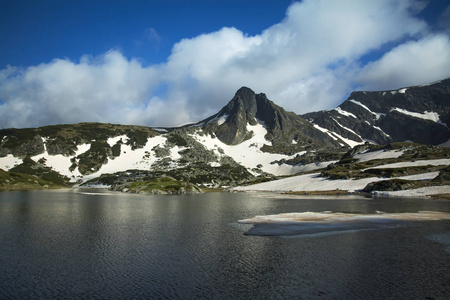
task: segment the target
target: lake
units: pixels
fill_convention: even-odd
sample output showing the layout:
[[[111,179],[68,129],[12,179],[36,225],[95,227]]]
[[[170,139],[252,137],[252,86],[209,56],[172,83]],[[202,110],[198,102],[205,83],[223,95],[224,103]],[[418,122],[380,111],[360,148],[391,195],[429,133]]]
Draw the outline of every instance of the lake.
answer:
[[[445,200],[345,197],[297,197],[271,194],[233,193],[212,193],[197,195],[163,196],[143,196],[86,189],[45,191],[0,192],[0,299],[253,299],[450,299],[450,220],[412,221],[387,228],[347,231],[336,234],[306,234],[290,238],[275,236],[252,236],[243,234],[251,225],[237,224],[239,220],[261,215],[295,212],[339,212],[369,214],[379,211],[394,213],[426,211],[450,212],[450,202]]]

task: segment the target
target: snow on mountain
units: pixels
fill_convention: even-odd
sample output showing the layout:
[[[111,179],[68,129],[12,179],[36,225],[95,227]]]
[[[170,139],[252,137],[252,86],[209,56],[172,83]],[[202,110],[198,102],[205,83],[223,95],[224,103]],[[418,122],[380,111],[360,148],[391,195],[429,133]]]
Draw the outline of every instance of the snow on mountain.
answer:
[[[290,175],[299,172],[302,168],[302,166],[292,166],[284,164],[280,165],[276,164],[271,164],[273,161],[292,158],[296,155],[305,153],[305,151],[290,155],[278,154],[263,152],[259,149],[265,145],[271,144],[265,138],[267,130],[261,121],[257,120],[257,124],[253,125],[247,124],[246,130],[253,133],[251,138],[237,145],[228,145],[224,143],[217,138],[210,135],[200,135],[199,132],[190,135],[196,140],[205,146],[209,150],[213,150],[218,156],[228,156],[232,158],[237,162],[247,168],[255,175],[258,174],[251,170],[253,169],[260,169],[265,172],[276,175]]]
[[[345,116],[349,116],[354,118],[357,119],[357,117],[353,114],[344,110],[339,107],[338,106],[335,110],[339,113]]]
[[[9,154],[4,157],[0,157],[0,169],[7,170],[11,169],[12,168],[17,165],[20,165],[23,161],[21,158],[15,157],[11,154]]]
[[[50,167],[55,171],[59,173],[64,176],[71,178],[71,182],[75,182],[77,178],[78,179],[82,177],[82,174],[76,169],[70,172],[70,168],[72,164],[71,159],[88,151],[90,147],[90,144],[82,144],[77,146],[78,148],[74,155],[70,157],[64,156],[60,154],[56,155],[50,155],[45,147],[44,153],[31,157],[31,159],[37,162],[44,158],[45,164]]]
[[[442,124],[445,126],[446,126],[445,124],[440,121],[439,114],[435,112],[430,112],[426,111],[422,113],[417,113],[408,111],[408,110],[395,107],[390,110],[392,111],[396,111],[400,113],[425,120],[430,120],[434,122]]]
[[[434,160],[419,160],[412,162],[402,162],[387,164],[382,165],[369,168],[363,170],[372,169],[382,169],[397,168],[401,168],[419,166],[443,166],[450,165],[450,159],[436,159]]]
[[[313,123],[314,128],[315,128],[325,133],[335,140],[344,142],[346,144],[344,144],[340,142],[340,145],[344,147],[344,146],[349,145],[347,146],[353,147],[357,145],[363,144],[365,142],[357,142],[353,140],[346,138],[332,131],[325,128],[323,128],[318,125]]]
[[[353,103],[360,106],[361,107],[366,110],[373,115],[374,115],[377,120],[380,119],[381,116],[386,115],[384,114],[371,111],[368,107],[360,102],[357,101],[353,99],[350,99],[349,102]],[[357,118],[356,116],[355,118]]]
[[[261,183],[253,185],[238,187],[232,189],[232,191],[263,191],[286,192],[295,192],[302,191],[300,192],[317,191],[330,191],[345,190],[351,192],[359,191],[365,188],[369,183],[379,181],[384,178],[374,177],[356,180],[352,179],[348,180],[340,179],[336,180],[332,180],[325,177],[321,177],[319,173],[314,173],[312,174],[300,175],[273,181]],[[421,174],[397,177],[394,179],[415,180],[430,180],[439,175],[439,172],[430,172]],[[446,191],[450,193],[450,186],[446,186]]]
[[[310,113],[302,115],[313,124],[355,142],[368,141],[378,144],[385,144],[395,142],[404,142],[409,141],[417,143],[432,145],[444,145],[450,138],[450,78],[424,86],[407,87],[392,91],[384,91],[364,92],[358,91],[352,92],[346,101],[333,110]]]
[[[396,151],[398,150],[392,151],[381,150],[377,151],[363,152],[352,156],[360,162],[364,162],[377,159],[382,159],[397,158],[403,155],[404,151],[402,150]]]
[[[143,148],[133,149],[128,145],[122,145],[120,155],[112,159],[108,159],[108,162],[101,167],[97,172],[78,178],[86,181],[98,177],[103,174],[113,174],[113,173],[126,171],[131,169],[138,170],[149,170],[151,167],[158,159],[154,152],[153,148],[157,146],[161,146],[165,144],[167,140],[167,138],[163,136],[156,136],[154,137],[148,138],[147,142]],[[172,149],[171,154],[172,158],[179,158],[176,151],[180,148],[177,147]],[[116,137],[111,139],[111,142],[118,139],[123,137]]]

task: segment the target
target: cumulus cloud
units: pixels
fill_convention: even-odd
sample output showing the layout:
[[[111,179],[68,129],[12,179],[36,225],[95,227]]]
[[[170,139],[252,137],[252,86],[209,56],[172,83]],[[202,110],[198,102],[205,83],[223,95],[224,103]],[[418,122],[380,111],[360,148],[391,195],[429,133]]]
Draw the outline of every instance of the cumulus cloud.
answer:
[[[161,126],[172,126],[191,121],[198,121],[216,112],[229,101],[240,86],[247,86],[258,92],[264,92],[271,99],[288,110],[300,113],[336,107],[355,87],[384,89],[428,82],[448,76],[450,47],[447,35],[431,34],[426,23],[415,15],[424,7],[424,2],[413,0],[398,1],[394,0],[361,1],[357,0],[306,0],[290,5],[283,20],[255,36],[249,36],[236,28],[225,27],[217,31],[182,40],[175,44],[167,61],[157,65],[143,66],[138,59],[128,59],[115,49],[96,58],[85,56],[79,62],[57,59],[49,63],[22,69],[10,67],[0,71],[0,127],[18,127],[87,121],[93,121]],[[379,59],[366,65],[361,57],[384,46],[393,48]],[[156,33],[151,30],[147,32],[152,36]]]
[[[143,68],[139,61],[134,59],[128,60],[119,51],[110,51],[100,57],[94,58],[87,56],[82,57],[79,63],[75,63],[68,60],[56,59],[47,64],[42,64],[24,69],[9,67],[1,71],[0,98],[3,102],[0,107],[0,127],[18,127],[62,123],[70,123],[86,121],[117,122],[122,122],[124,116],[136,110],[141,110],[154,87],[157,83],[157,68]]]
[[[386,54],[378,61],[370,63],[363,68],[357,79],[363,84],[363,89],[369,90],[386,89],[396,89],[400,87],[430,83],[430,82],[446,78],[450,76],[450,41],[447,35],[441,34],[429,36],[417,41],[411,41],[396,47]]]
[[[420,36],[426,31],[427,27],[425,23],[411,14],[419,8],[419,2],[382,0],[378,1],[330,0],[306,0],[300,3],[294,3],[288,8],[285,19],[255,36],[247,36],[237,29],[231,28],[224,28],[217,32],[181,41],[175,46],[167,65],[167,76],[177,84],[177,92],[182,90],[192,102],[203,102],[202,107],[212,109],[230,98],[230,94],[242,85],[248,86],[258,92],[264,92],[272,99],[289,110],[302,113],[316,109],[325,109],[338,103],[350,89],[351,84],[350,79],[354,75],[355,67],[354,62],[366,53],[385,44],[402,38]]]

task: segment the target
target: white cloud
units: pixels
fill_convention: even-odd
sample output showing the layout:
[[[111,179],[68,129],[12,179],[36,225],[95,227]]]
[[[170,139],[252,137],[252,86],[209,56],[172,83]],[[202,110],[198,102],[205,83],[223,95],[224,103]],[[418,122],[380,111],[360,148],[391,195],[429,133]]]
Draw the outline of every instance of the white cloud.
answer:
[[[217,32],[181,41],[175,46],[167,65],[167,80],[173,83],[178,91],[182,90],[192,104],[202,103],[203,110],[211,111],[225,104],[239,87],[245,85],[259,92],[265,92],[269,98],[288,109],[300,113],[308,112],[312,109],[325,109],[335,104],[350,92],[351,78],[355,70],[353,62],[369,51],[390,42],[406,37],[419,35],[426,31],[426,24],[421,20],[411,16],[411,9],[418,5],[418,1],[400,1],[382,0],[378,1],[332,0],[307,0],[290,5],[285,19],[256,36],[247,36],[235,28],[224,28]],[[191,111],[191,115],[195,116],[197,111]],[[192,105],[196,110],[198,105]]]
[[[248,36],[238,29],[224,27],[218,31],[183,40],[175,44],[166,62],[156,65],[145,67],[136,59],[127,59],[118,51],[112,50],[97,58],[85,56],[77,63],[66,60],[57,59],[49,63],[23,69],[7,68],[0,72],[0,127],[18,127],[89,121],[136,124],[155,126],[172,126],[191,121],[198,121],[216,112],[229,101],[240,86],[248,86],[256,92],[265,92],[269,98],[287,109],[300,113],[335,107],[342,99],[350,93],[356,76],[359,84],[374,88],[376,82],[381,82],[380,86],[404,82],[400,78],[406,78],[413,84],[447,73],[448,41],[439,35],[430,35],[426,23],[414,15],[424,6],[423,2],[414,0],[364,0],[304,0],[289,7],[284,20],[265,30],[260,35]],[[365,66],[358,66],[360,58],[371,51],[391,44],[395,45],[407,41],[393,49],[378,61]],[[419,56],[422,68],[420,76],[412,74],[421,68],[404,67],[416,62]],[[147,33],[154,38],[158,37],[156,32],[150,29]],[[385,80],[376,74],[391,76],[389,81]],[[168,87],[160,94],[160,86]],[[427,58],[424,51],[432,54]]]
[[[149,96],[152,89],[157,83],[157,68],[143,68],[138,60],[128,60],[119,51],[110,51],[100,57],[93,59],[87,56],[81,57],[79,64],[66,60],[56,59],[47,64],[42,64],[24,69],[14,69],[8,68],[2,71],[3,79],[0,83],[0,98],[4,102],[0,107],[0,127],[16,126],[21,127],[60,123],[71,123],[85,121],[122,122],[125,113],[135,110],[140,110]]]
[[[400,45],[384,55],[381,59],[365,66],[358,77],[359,82],[363,84],[362,89],[366,90],[389,89],[396,89],[402,87],[421,84],[426,84],[438,80],[450,77],[450,41],[447,35],[441,34],[429,36],[417,41],[411,41],[404,44]]]

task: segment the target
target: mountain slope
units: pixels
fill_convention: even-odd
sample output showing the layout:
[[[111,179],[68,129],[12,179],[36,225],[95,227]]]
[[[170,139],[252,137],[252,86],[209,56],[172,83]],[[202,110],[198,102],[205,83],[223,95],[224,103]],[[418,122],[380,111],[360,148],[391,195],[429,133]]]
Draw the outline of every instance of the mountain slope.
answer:
[[[354,145],[368,141],[380,144],[409,141],[431,145],[439,145],[447,143],[450,139],[450,78],[429,85],[408,87],[396,90],[371,92],[354,92],[340,105],[334,110],[315,112],[302,115],[313,124],[321,128],[330,135],[338,135],[353,141]]]

